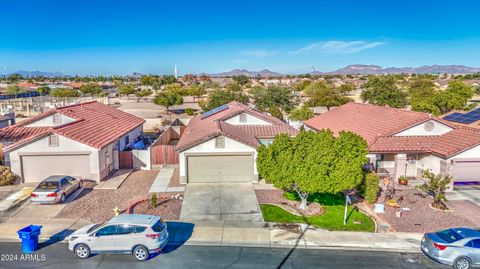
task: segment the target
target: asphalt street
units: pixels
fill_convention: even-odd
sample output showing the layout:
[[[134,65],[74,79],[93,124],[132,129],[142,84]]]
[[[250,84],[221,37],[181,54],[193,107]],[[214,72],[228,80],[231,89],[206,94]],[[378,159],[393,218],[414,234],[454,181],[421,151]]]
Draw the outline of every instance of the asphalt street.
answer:
[[[449,268],[438,264],[430,260],[422,254],[415,254],[369,251],[318,249],[300,249],[278,248],[194,246],[183,246],[177,247],[167,246],[164,252],[144,262],[138,262],[130,255],[119,255],[111,254],[97,255],[84,260],[77,259],[67,248],[65,243],[56,243],[42,248],[34,254],[22,254],[20,243],[0,243],[0,268],[57,268],[61,269],[90,268],[108,268],[117,269],[126,268],[130,269],[139,268],[261,268],[329,268],[340,269],[345,268],[366,269],[379,268],[383,269],[392,268],[412,269]]]

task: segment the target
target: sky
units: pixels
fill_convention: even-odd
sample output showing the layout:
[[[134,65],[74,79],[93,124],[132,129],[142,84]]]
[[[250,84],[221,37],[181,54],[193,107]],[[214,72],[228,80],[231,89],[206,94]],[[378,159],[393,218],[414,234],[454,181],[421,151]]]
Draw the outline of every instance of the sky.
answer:
[[[440,64],[462,64],[476,67],[480,66],[480,1],[470,0],[449,1],[443,0],[391,0],[387,1],[359,0],[314,1],[302,0],[183,1],[143,0],[130,1],[114,0],[0,0],[0,74],[8,74],[19,70],[61,72],[71,75],[125,75],[137,72],[148,74],[172,74],[176,63],[180,74],[205,72],[210,73],[226,71],[236,68],[252,70],[268,69],[284,73],[305,73],[313,71],[331,71],[350,64],[373,64],[385,67],[394,66],[398,67]]]

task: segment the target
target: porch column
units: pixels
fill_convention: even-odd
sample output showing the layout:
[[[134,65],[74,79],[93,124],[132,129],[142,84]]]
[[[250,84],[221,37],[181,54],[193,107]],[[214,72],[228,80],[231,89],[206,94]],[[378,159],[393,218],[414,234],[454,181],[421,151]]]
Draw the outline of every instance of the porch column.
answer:
[[[394,176],[394,180],[397,181],[399,177],[404,176],[405,176],[406,172],[407,157],[406,154],[400,153],[402,154],[396,154],[395,157],[394,171],[395,175]]]

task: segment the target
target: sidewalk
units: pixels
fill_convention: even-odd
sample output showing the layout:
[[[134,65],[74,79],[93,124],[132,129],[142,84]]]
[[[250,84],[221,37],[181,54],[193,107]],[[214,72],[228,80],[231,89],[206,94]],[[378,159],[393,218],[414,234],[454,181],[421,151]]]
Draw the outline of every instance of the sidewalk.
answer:
[[[194,245],[227,246],[304,248],[324,248],[361,249],[375,251],[406,252],[414,253],[419,252],[420,240],[424,234],[406,233],[379,233],[326,231],[308,227],[304,225],[289,224],[256,223],[217,221],[187,223],[189,222],[168,222],[170,237],[169,243],[173,245]],[[42,241],[57,237],[62,239],[72,231],[90,223],[81,219],[76,220],[66,219],[54,219],[46,223],[29,222],[29,220],[25,220],[20,223],[4,222],[0,224],[0,241],[19,241],[16,231],[30,223],[43,225],[41,237]]]
[[[150,188],[149,193],[171,192],[182,192],[185,190],[185,186],[175,187],[168,187],[171,179],[173,175],[175,169],[166,167],[165,168],[161,168]]]

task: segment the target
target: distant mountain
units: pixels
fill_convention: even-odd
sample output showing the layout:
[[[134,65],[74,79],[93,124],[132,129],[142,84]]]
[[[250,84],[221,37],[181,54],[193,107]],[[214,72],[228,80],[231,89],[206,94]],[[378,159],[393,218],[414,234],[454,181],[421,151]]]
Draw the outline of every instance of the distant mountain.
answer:
[[[465,65],[435,65],[427,66],[427,65],[414,68],[415,67],[392,67],[384,68],[380,66],[374,65],[369,65],[356,64],[352,65],[349,65],[331,72],[315,72],[311,74],[361,74],[365,75],[372,74],[393,74],[406,73],[425,74],[440,73],[459,74],[463,74],[476,73],[480,72],[480,68],[464,66]]]
[[[8,76],[14,74],[19,74],[23,77],[27,78],[30,77],[37,77],[41,76],[49,78],[56,77],[62,77],[66,75],[60,72],[51,72],[33,71],[19,71],[8,74],[6,75]]]
[[[267,69],[265,69],[258,71],[251,71],[243,69],[235,69],[230,71],[212,74],[205,74],[212,77],[231,77],[236,76],[243,75],[251,77],[261,76],[264,77],[276,77],[283,76],[283,74],[271,71]]]

